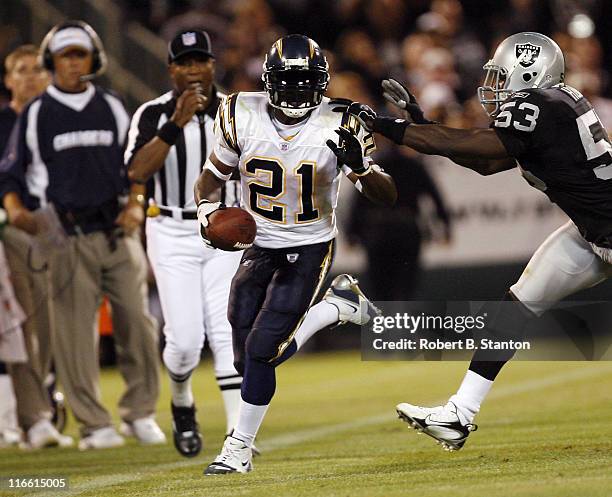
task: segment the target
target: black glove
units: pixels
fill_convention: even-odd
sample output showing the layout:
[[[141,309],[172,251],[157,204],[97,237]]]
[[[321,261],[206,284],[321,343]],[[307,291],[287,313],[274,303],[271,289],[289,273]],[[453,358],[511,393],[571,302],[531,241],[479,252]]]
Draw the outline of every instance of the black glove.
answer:
[[[423,112],[414,96],[404,85],[393,79],[382,80],[383,97],[392,104],[404,111],[412,122],[416,124],[431,124],[436,123],[425,118]]]
[[[374,131],[374,123],[377,117],[376,112],[367,105],[356,102],[352,102],[347,106],[335,107],[332,112],[348,113],[356,118],[360,124],[362,126],[369,132]]]
[[[360,175],[366,174],[371,168],[364,166],[363,159],[363,154],[361,145],[357,137],[346,128],[342,127],[334,131],[340,136],[339,146],[334,143],[331,139],[326,141],[327,145],[337,157],[339,163],[347,165],[355,174]]]

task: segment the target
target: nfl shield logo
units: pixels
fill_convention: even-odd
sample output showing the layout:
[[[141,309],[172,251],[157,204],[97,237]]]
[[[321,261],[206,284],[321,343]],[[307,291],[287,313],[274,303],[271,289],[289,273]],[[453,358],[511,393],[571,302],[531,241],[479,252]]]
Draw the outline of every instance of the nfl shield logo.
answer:
[[[515,54],[517,58],[522,57],[520,64],[524,67],[528,67],[532,65],[537,59],[541,51],[541,47],[534,45],[530,43],[525,43],[521,44],[515,44]]]
[[[288,262],[293,263],[294,263],[298,260],[299,254],[297,253],[292,253],[290,254],[286,254],[286,255]]]
[[[281,141],[280,146],[281,151],[287,151],[289,148],[289,144],[286,142],[282,142]]]
[[[196,43],[196,34],[193,32],[188,32],[183,34],[182,35],[182,41],[184,46],[188,46],[195,45]]]

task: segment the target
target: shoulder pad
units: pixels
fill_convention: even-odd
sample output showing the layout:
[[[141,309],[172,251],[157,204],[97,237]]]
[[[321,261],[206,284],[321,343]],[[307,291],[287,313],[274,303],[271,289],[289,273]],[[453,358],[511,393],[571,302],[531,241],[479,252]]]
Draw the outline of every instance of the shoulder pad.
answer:
[[[222,134],[227,146],[234,150],[240,156],[240,150],[238,146],[235,117],[236,113],[236,103],[239,97],[240,93],[232,93],[222,100],[218,109],[218,123]]]

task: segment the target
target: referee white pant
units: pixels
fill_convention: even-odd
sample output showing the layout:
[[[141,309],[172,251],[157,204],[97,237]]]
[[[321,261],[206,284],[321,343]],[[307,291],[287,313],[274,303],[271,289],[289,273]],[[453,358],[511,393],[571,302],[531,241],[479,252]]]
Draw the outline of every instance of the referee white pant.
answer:
[[[155,275],[165,322],[164,331],[166,343],[163,355],[164,364],[173,378],[187,377],[198,364],[205,337],[213,354],[215,374],[220,388],[242,382],[233,365],[232,330],[227,318],[227,310],[231,281],[238,267],[242,252],[228,252],[206,248],[198,233],[198,224],[196,220],[180,220],[160,216],[147,219],[146,230],[148,255]]]
[[[594,286],[612,275],[612,250],[595,246],[584,239],[573,222],[569,221],[550,235],[535,252],[518,281],[510,288],[512,292],[530,311],[539,316],[563,298],[581,290]]]

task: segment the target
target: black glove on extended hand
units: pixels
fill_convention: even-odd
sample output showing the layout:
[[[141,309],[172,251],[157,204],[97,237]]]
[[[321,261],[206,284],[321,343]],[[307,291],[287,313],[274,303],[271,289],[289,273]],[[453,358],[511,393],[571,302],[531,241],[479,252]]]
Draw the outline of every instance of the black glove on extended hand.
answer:
[[[363,175],[370,171],[370,167],[364,166],[362,147],[357,137],[346,128],[342,127],[334,131],[340,136],[339,145],[336,145],[333,140],[327,140],[326,144],[336,156],[339,163],[347,165],[356,175]]]
[[[390,117],[381,116],[377,116],[376,112],[367,105],[357,102],[353,102],[347,107],[340,107],[332,109],[335,112],[345,112],[355,117],[359,122],[367,131],[381,134],[399,145],[403,144],[403,137],[406,127],[411,123],[407,120]]]

